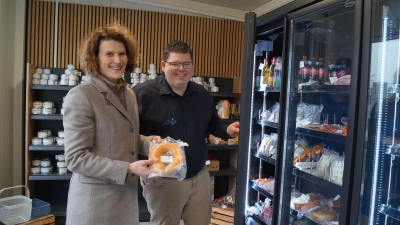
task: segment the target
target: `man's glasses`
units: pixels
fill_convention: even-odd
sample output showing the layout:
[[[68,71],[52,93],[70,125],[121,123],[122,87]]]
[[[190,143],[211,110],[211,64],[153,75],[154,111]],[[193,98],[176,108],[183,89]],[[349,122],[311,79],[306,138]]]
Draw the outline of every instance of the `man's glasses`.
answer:
[[[182,66],[180,65],[183,65],[183,68],[188,69],[192,68],[193,64],[193,62],[186,62],[182,63],[178,62],[165,62],[167,63],[174,69],[178,69]]]

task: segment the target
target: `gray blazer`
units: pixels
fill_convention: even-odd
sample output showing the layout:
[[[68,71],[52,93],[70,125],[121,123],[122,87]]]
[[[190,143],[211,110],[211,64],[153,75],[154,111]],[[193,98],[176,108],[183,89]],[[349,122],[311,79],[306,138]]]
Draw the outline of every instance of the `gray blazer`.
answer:
[[[91,77],[88,83],[75,87],[68,92],[64,104],[64,117],[63,121],[65,136],[65,158],[68,169],[73,172],[69,189],[67,209],[67,224],[72,225],[108,225],[112,224],[125,225],[139,225],[137,194],[138,178],[134,175],[127,175],[128,163],[137,160],[137,153],[148,155],[149,142],[152,140],[153,136],[146,137],[139,134],[139,124],[137,104],[135,94],[129,87],[125,87],[125,96],[127,109],[125,109],[118,98],[100,77]]]

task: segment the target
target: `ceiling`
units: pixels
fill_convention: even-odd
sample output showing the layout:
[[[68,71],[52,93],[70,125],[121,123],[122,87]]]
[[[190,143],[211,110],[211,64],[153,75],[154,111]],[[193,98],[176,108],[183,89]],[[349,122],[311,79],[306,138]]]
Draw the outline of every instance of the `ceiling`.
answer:
[[[272,0],[189,0],[187,1],[194,2],[199,2],[208,4],[212,5],[221,6],[223,7],[235,9],[247,11],[253,11],[258,8],[271,1]]]

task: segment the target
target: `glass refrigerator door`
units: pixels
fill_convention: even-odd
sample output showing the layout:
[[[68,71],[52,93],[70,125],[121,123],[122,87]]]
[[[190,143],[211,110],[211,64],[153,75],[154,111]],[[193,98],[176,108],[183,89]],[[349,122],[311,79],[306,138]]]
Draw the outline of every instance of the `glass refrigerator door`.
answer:
[[[290,14],[287,19],[289,32],[286,68],[288,76],[286,85],[282,90],[286,90],[283,108],[287,109],[283,119],[284,126],[282,136],[283,149],[281,178],[282,182],[280,189],[281,196],[279,220],[281,224],[338,224],[342,189],[342,180],[345,161],[345,148],[349,107],[350,84],[352,79],[351,69],[352,65],[354,30],[354,5],[347,2],[330,1],[329,5],[325,1],[320,4],[316,4],[305,10]]]
[[[371,41],[371,53],[369,65],[369,75],[367,109],[364,147],[363,168],[361,187],[360,195],[361,193],[360,206],[358,212],[358,224],[365,225],[396,225],[400,224],[400,133],[400,106],[399,102],[400,92],[400,57],[399,53],[400,45],[399,39],[400,7],[399,1],[387,1],[372,1],[372,18],[374,19],[371,25],[371,33],[370,37]]]

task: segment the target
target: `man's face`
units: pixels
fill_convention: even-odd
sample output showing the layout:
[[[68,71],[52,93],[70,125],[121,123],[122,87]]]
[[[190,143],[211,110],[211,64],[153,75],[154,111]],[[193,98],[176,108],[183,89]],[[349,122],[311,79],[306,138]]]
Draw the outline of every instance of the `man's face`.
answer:
[[[168,83],[175,92],[179,93],[186,90],[187,85],[193,75],[193,65],[188,66],[193,62],[189,53],[181,54],[183,53],[175,53],[171,52],[168,61],[162,61],[162,69],[165,75],[165,77]]]

